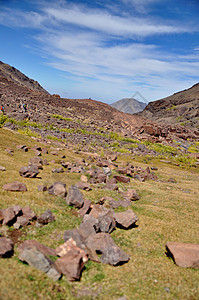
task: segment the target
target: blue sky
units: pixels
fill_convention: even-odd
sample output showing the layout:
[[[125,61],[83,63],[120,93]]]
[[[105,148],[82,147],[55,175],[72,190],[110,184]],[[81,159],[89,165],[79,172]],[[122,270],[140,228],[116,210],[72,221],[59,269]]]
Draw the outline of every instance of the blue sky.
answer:
[[[0,60],[15,67],[28,76],[36,80],[51,93],[57,93],[66,98],[90,98],[108,103],[114,102],[125,97],[130,97],[139,91],[147,101],[153,101],[170,95],[176,92],[190,87],[199,81],[199,0],[110,0],[104,1],[96,0],[74,1],[60,0],[56,1],[34,0],[0,0]]]

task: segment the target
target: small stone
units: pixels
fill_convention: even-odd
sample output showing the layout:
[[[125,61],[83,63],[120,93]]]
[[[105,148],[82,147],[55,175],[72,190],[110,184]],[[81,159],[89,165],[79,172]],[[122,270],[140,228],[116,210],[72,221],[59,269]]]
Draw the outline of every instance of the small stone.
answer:
[[[6,171],[6,168],[0,165],[0,171]]]

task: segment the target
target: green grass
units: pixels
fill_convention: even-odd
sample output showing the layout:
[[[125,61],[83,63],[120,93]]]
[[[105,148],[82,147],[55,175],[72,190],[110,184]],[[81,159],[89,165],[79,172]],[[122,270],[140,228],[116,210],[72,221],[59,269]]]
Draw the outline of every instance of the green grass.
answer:
[[[87,289],[96,296],[82,296],[81,299],[115,299],[124,296],[128,299],[149,300],[170,299],[195,300],[199,298],[199,270],[179,268],[175,265],[172,259],[167,258],[165,254],[165,245],[167,241],[175,241],[189,243],[198,243],[199,224],[198,219],[198,203],[199,193],[197,188],[199,172],[197,168],[188,170],[160,162],[159,158],[149,158],[137,157],[133,161],[131,155],[125,156],[121,154],[116,161],[119,166],[125,165],[128,160],[131,164],[145,168],[155,166],[159,167],[156,173],[161,181],[157,182],[153,181],[142,182],[132,179],[128,185],[122,184],[118,186],[124,190],[134,187],[142,199],[132,202],[131,209],[139,216],[138,227],[130,230],[117,229],[110,234],[116,243],[131,256],[130,261],[122,266],[115,267],[89,261],[86,265],[80,281],[71,283],[64,277],[59,282],[54,282],[41,272],[20,262],[16,253],[11,259],[0,259],[0,286],[0,299],[26,299],[76,299],[81,290]],[[34,156],[34,151],[23,152],[15,147],[19,144],[25,144],[30,149],[36,144],[46,148],[46,144],[42,144],[26,135],[0,128],[0,139],[1,165],[6,167],[6,172],[0,172],[0,209],[18,204],[22,206],[30,206],[39,215],[49,208],[55,216],[56,221],[40,228],[30,226],[20,229],[22,235],[20,240],[35,239],[48,246],[54,248],[64,242],[63,237],[64,231],[78,226],[81,222],[77,209],[67,206],[65,200],[37,190],[38,185],[50,185],[57,180],[66,183],[67,188],[80,180],[81,174],[73,173],[64,173],[56,174],[51,172],[52,168],[60,166],[59,162],[63,153],[66,157],[65,161],[77,162],[84,158],[87,162],[88,157],[81,154],[76,154],[72,151],[67,149],[60,150],[58,157],[45,153],[42,158],[46,158],[50,163],[41,170],[38,178],[26,178],[20,177],[19,172],[20,167],[27,165],[30,158]],[[116,200],[122,196],[116,191],[102,189],[94,187],[90,192],[82,191],[84,198],[88,198],[94,203],[106,196],[112,197]],[[17,180],[26,183],[28,191],[24,193],[7,192],[2,189],[3,184]],[[5,226],[0,228],[0,233],[9,236],[10,230]],[[11,147],[14,151],[12,157],[4,150]],[[177,184],[168,182],[169,177],[175,177]],[[49,154],[54,141],[48,140],[53,143],[48,146]],[[105,150],[101,147],[101,154],[105,155]],[[169,154],[174,149],[166,148]],[[115,142],[115,147],[119,146]]]
[[[52,117],[58,119],[71,122],[72,121],[74,121],[70,118],[67,118],[57,114],[53,114],[55,115],[51,115]]]

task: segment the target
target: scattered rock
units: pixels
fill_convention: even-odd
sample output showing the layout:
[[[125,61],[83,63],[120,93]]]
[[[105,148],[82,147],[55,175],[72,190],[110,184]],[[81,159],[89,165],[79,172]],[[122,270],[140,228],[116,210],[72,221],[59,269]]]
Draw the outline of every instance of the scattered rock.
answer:
[[[63,173],[64,171],[65,170],[61,167],[59,168],[53,168],[52,171],[54,173]]]
[[[31,166],[25,166],[20,168],[19,172],[20,176],[25,177],[31,178],[36,177],[39,173],[39,171],[38,166],[34,165],[29,165]]]
[[[80,192],[77,186],[71,186],[70,188],[69,186],[68,193],[66,199],[66,203],[69,205],[71,205],[77,208],[81,208],[83,206],[84,202],[82,193]]]
[[[32,157],[34,158],[30,158],[29,163],[29,165],[34,165],[38,167],[39,169],[43,169],[43,160],[39,157]]]
[[[15,191],[22,192],[27,191],[27,188],[25,184],[17,181],[16,182],[8,183],[3,186],[3,189],[9,191]]]
[[[35,248],[44,254],[44,255],[49,256],[55,256],[57,255],[55,249],[53,249],[42,244],[35,240],[26,240],[20,244],[17,249],[20,252],[24,251],[26,249]]]
[[[128,191],[122,193],[122,196],[126,199],[131,201],[135,201],[140,199],[140,197],[137,193],[136,190],[132,189],[131,189],[127,190]]]
[[[56,196],[65,197],[67,193],[66,190],[66,184],[60,182],[56,182],[48,188],[48,193]]]
[[[114,175],[114,177],[117,181],[118,182],[129,183],[130,182],[130,178],[122,175]]]
[[[166,247],[167,252],[168,256],[171,256],[176,264],[177,265],[181,267],[199,268],[199,245],[197,244],[184,243],[174,242],[167,242]]]
[[[129,209],[130,210],[128,210],[124,212],[122,212],[114,213],[114,217],[116,221],[117,225],[118,225],[126,229],[127,229],[132,226],[135,225],[135,224],[138,220],[138,218],[133,211]]]
[[[69,281],[79,280],[81,275],[81,273],[84,267],[84,264],[81,252],[79,250],[73,249],[68,252],[68,253],[61,257],[57,259],[55,264],[58,270],[67,277]]]
[[[36,188],[38,188],[38,191],[45,192],[43,191],[47,191],[47,186],[40,185]]]
[[[6,171],[6,168],[0,165],[0,171]]]
[[[52,214],[51,210],[47,209],[49,210],[47,210],[41,215],[37,217],[38,224],[39,223],[45,225],[49,223],[54,221],[55,219],[54,215]]]
[[[3,258],[7,258],[12,256],[13,254],[13,248],[14,246],[12,240],[8,238],[4,237],[0,237],[0,257]]]
[[[88,213],[91,207],[91,201],[87,199],[85,199],[84,202],[83,206],[80,208],[78,212],[79,212],[79,215],[83,217],[84,215]]]
[[[32,266],[44,272],[50,278],[56,281],[57,280],[61,278],[61,274],[58,270],[55,264],[41,252],[35,248],[25,248],[24,250],[20,252],[19,257],[20,260],[27,263]]]
[[[92,234],[87,238],[86,243],[87,248],[90,250],[90,253],[96,253],[101,253],[102,255],[100,259],[101,262],[104,263],[112,265],[117,265],[122,264],[129,261],[130,258],[128,254],[127,254],[116,245],[111,237],[108,233],[104,233],[100,233]],[[91,259],[93,260],[93,256],[89,253]],[[94,257],[95,261],[96,257]]]

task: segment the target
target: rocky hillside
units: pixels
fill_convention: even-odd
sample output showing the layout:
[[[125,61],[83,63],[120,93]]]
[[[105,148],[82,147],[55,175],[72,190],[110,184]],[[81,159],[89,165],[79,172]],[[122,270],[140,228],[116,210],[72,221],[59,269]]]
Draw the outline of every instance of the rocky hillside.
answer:
[[[199,82],[190,88],[180,92],[174,94],[166,98],[158,100],[159,101],[150,102],[142,112],[138,114],[138,115],[151,120],[166,124],[179,124],[185,126],[194,127],[199,129]]]
[[[137,99],[131,98],[124,98],[111,104],[111,106],[122,112],[132,114],[139,112],[140,112],[146,107],[146,103],[135,100]]]
[[[36,92],[38,92],[48,94],[48,92],[36,81],[28,77],[15,68],[11,66],[0,61],[0,76],[4,77],[9,80],[12,81],[17,84],[28,88]]]
[[[29,89],[16,84],[0,76],[0,101],[4,104],[5,110],[5,114],[9,117],[19,120],[27,119],[32,122],[51,125],[53,127],[70,131],[71,134],[53,130],[53,134],[59,139],[67,135],[74,144],[77,138],[84,140],[87,144],[91,142],[91,136],[94,143],[97,139],[101,139],[103,135],[111,134],[115,132],[127,138],[135,138],[141,140],[149,140],[153,142],[159,142],[172,143],[173,140],[183,139],[184,140],[190,139],[197,140],[199,136],[198,130],[187,129],[181,126],[160,125],[137,116],[123,113],[104,103],[88,99],[66,99],[47,94],[35,92]],[[28,106],[27,113],[23,113],[22,106],[24,99]],[[42,135],[49,135],[49,131],[42,131]],[[91,133],[90,137],[87,133]],[[75,135],[77,131],[79,134]]]

